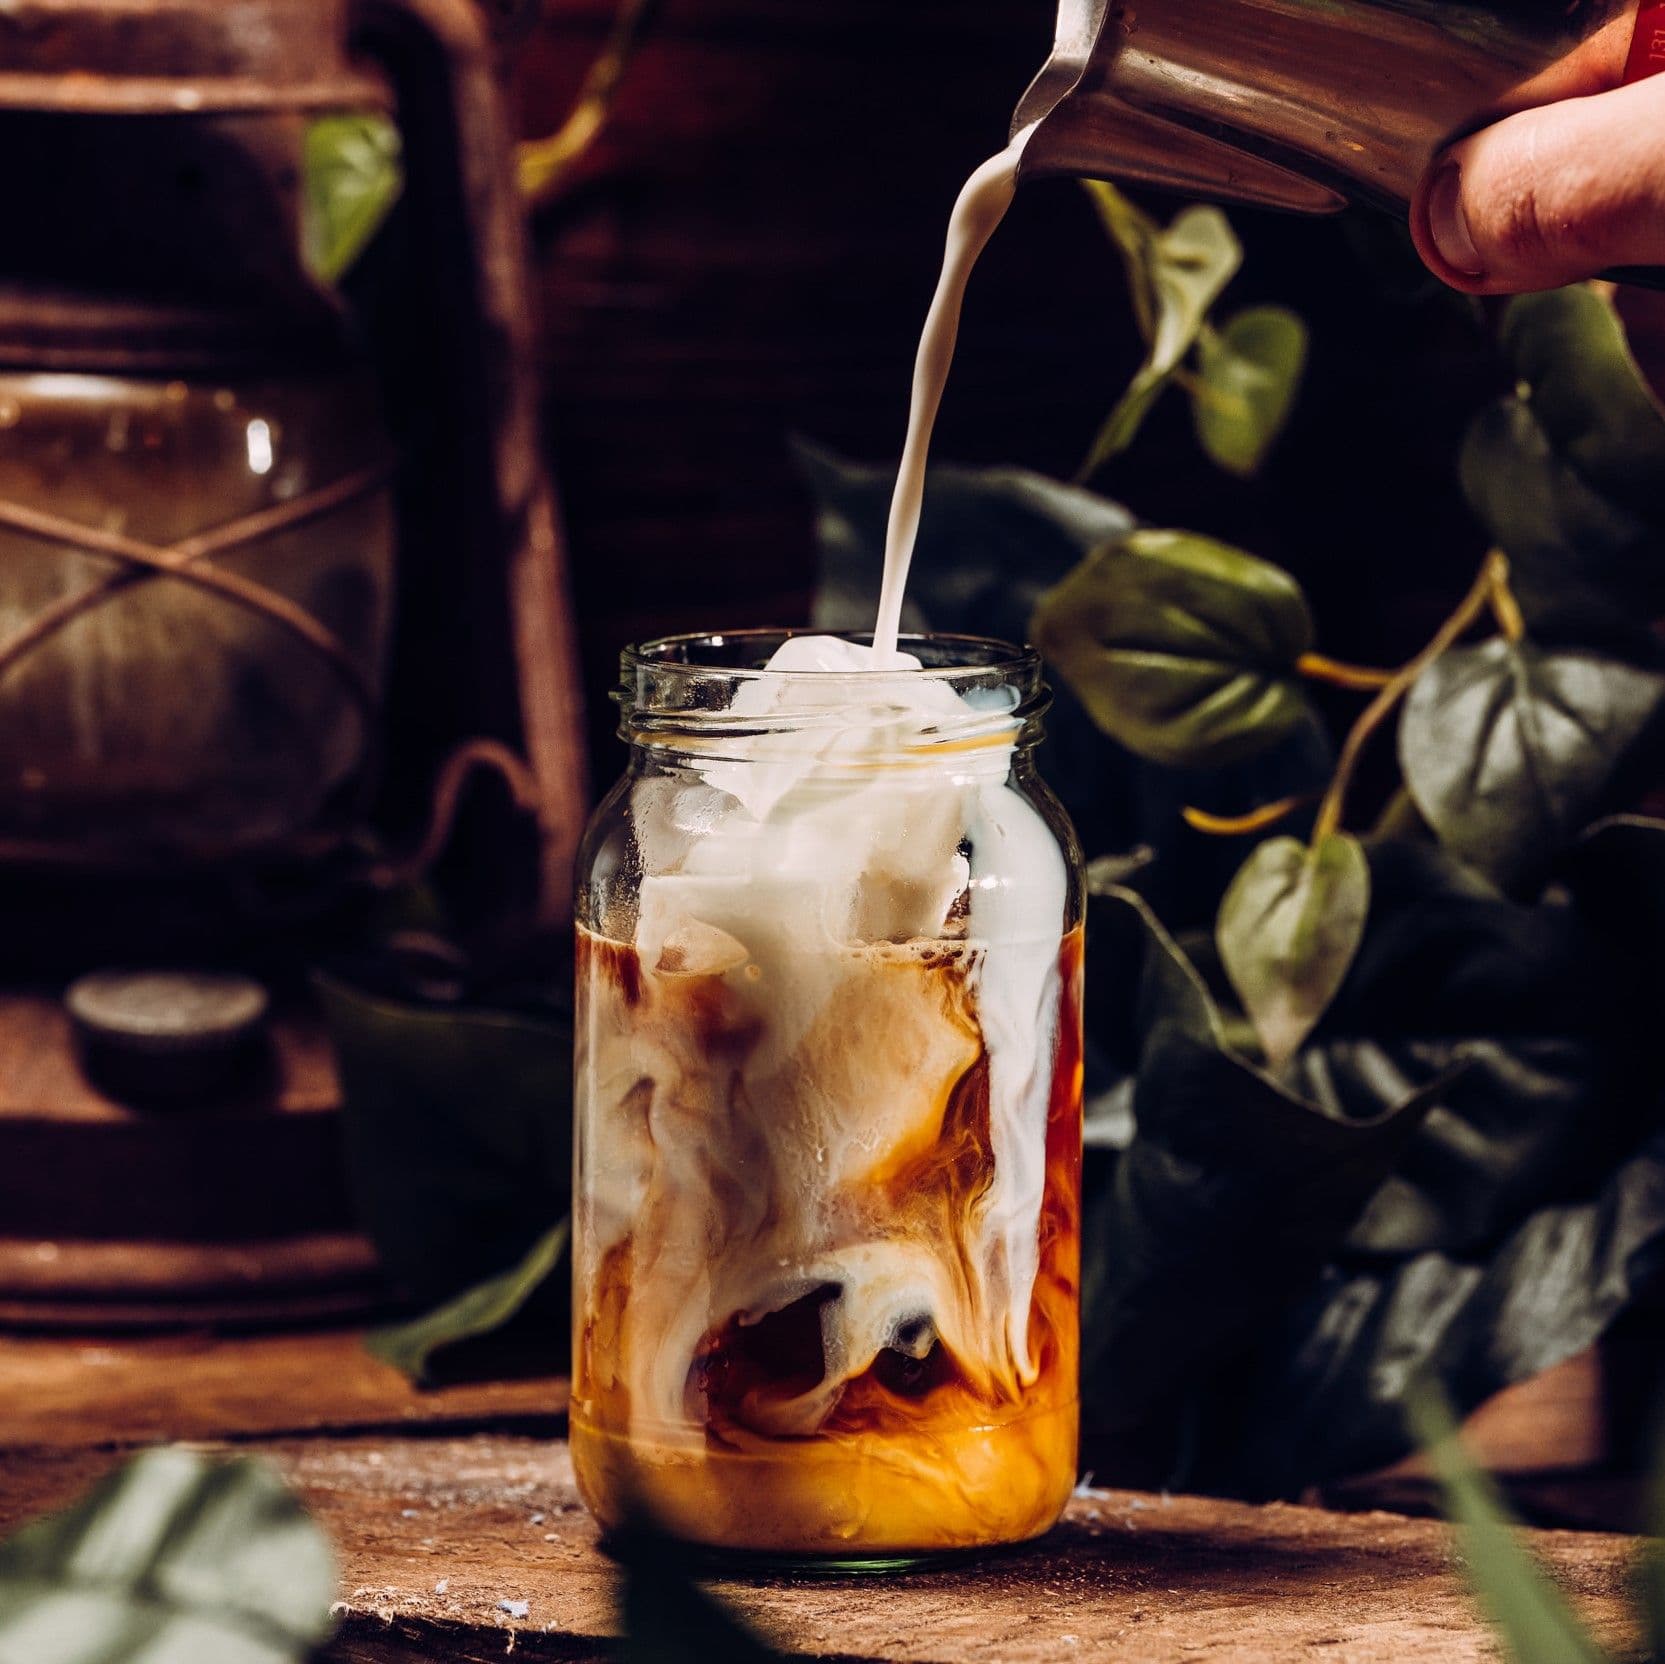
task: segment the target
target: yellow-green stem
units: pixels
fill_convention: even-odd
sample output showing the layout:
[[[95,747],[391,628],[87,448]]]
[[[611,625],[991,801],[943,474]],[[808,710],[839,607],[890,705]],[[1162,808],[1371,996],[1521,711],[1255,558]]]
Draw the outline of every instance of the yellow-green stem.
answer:
[[[1361,715],[1345,741],[1332,781],[1321,803],[1315,823],[1312,842],[1314,849],[1341,827],[1347,791],[1365,745],[1428,666],[1456,642],[1486,610],[1495,593],[1500,566],[1506,576],[1506,562],[1495,552],[1488,555],[1470,591],[1425,648],[1395,674]]]
[[[1500,630],[1509,642],[1519,642],[1525,637],[1526,627],[1523,615],[1510,585],[1508,560],[1500,551],[1494,551],[1489,558],[1493,572],[1490,596],[1490,604]]]
[[[520,144],[515,161],[521,194],[534,204],[545,203],[558,194],[576,164],[604,127],[622,78],[661,4],[661,0],[622,0],[608,39],[586,74],[575,103],[559,130],[545,138]]]
[[[1296,661],[1295,668],[1297,673],[1311,680],[1322,682],[1351,691],[1373,691],[1387,686],[1392,682],[1395,672],[1378,668],[1348,664],[1317,653],[1304,653]]]
[[[1314,793],[1307,793],[1287,797],[1239,816],[1231,817],[1218,816],[1189,805],[1182,810],[1182,817],[1188,826],[1207,835],[1224,837],[1249,835],[1276,823],[1313,800]]]

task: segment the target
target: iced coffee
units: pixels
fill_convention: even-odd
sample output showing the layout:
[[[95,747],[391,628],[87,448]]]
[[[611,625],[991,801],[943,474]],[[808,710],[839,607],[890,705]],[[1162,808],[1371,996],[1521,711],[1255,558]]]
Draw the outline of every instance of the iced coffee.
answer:
[[[1019,1541],[1053,1524],[1075,1480],[1081,1113],[1080,860],[1060,810],[1033,773],[1042,694],[1034,657],[1002,644],[928,637],[874,669],[871,649],[832,638],[731,636],[662,642],[626,656],[625,721],[632,767],[592,823],[580,877],[572,1448],[583,1498],[606,1525],[639,1508],[676,1533],[719,1549],[861,1563]]]

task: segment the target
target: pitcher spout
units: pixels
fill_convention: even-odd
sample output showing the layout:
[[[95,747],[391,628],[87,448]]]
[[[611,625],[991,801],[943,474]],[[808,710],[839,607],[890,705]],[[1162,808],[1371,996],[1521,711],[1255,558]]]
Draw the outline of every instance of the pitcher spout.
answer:
[[[1355,199],[1403,210],[1430,160],[1448,141],[1511,111],[1619,80],[1637,0],[1209,0],[1060,0],[1054,51],[1018,106],[1013,132],[1033,125],[1020,170],[1023,177],[1076,174],[1151,184],[1213,198],[1305,212],[1330,212]]]

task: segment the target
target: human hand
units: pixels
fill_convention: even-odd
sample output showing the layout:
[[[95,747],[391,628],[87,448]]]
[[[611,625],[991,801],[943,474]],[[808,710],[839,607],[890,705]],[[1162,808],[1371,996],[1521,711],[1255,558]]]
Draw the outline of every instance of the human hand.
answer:
[[[1615,267],[1665,264],[1665,74],[1620,87],[1623,62],[1610,54],[1587,65],[1584,94],[1516,113],[1450,147],[1429,167],[1412,206],[1411,228],[1418,250],[1432,271],[1453,287],[1471,294],[1503,294],[1557,287]]]

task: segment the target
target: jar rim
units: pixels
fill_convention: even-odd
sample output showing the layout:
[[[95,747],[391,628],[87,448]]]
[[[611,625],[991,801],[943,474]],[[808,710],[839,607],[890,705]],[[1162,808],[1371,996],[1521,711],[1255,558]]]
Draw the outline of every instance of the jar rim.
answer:
[[[626,647],[621,655],[621,671],[627,680],[644,671],[657,675],[717,676],[739,680],[873,684],[896,680],[898,676],[948,679],[970,675],[1022,677],[1039,669],[1040,657],[1035,648],[1000,638],[957,632],[907,633],[898,638],[899,649],[923,658],[949,648],[953,655],[940,663],[924,662],[918,667],[838,671],[779,671],[746,659],[765,659],[786,640],[807,636],[825,636],[870,646],[873,632],[803,627],[749,628],[672,634]],[[741,663],[717,659],[703,661],[682,656],[699,649],[722,650],[733,644]]]
[[[620,735],[628,744],[676,747],[689,741],[703,748],[766,734],[848,729],[853,711],[892,712],[911,703],[895,698],[903,687],[923,683],[946,687],[970,702],[962,714],[940,715],[924,724],[931,737],[918,749],[931,751],[1003,732],[1013,746],[1024,747],[1040,737],[1039,721],[1051,702],[1037,651],[997,638],[947,632],[904,635],[898,645],[924,662],[918,667],[858,670],[769,670],[765,662],[784,641],[807,636],[827,636],[858,643],[870,642],[870,633],[776,628],[687,633],[657,638],[626,649],[621,656],[621,681],[613,696],[621,709]],[[747,688],[763,696],[760,704],[745,699]],[[786,701],[775,707],[771,692]]]

